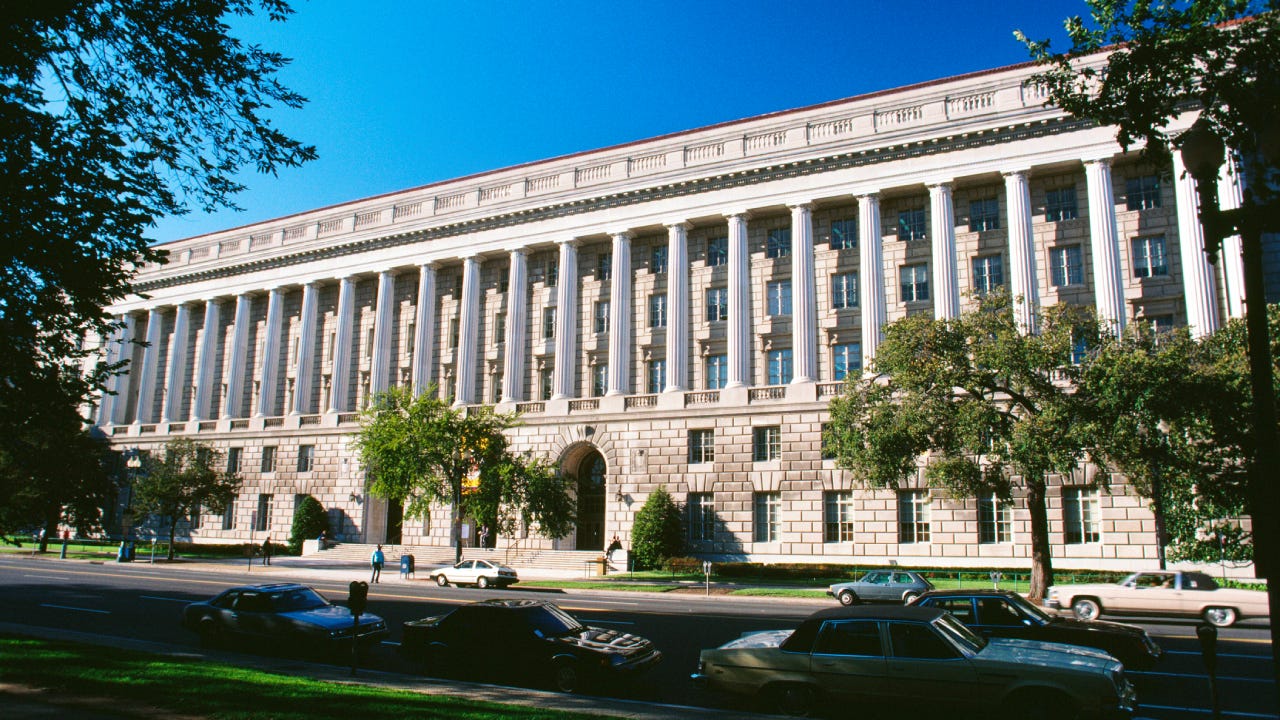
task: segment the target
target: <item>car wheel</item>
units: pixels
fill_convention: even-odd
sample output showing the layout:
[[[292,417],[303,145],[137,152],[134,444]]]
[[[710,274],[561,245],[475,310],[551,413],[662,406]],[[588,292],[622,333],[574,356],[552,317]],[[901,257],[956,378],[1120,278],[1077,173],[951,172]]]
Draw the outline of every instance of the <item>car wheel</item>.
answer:
[[[577,692],[580,688],[581,683],[580,670],[577,663],[569,660],[563,660],[554,664],[552,678],[553,687],[560,692],[569,693]]]
[[[477,587],[482,590],[488,588],[490,584],[488,578],[482,576],[477,579]]]
[[[222,628],[216,621],[207,618],[198,625],[198,632],[200,640],[200,644],[204,647],[211,648],[220,647],[223,643],[225,634]]]
[[[1072,612],[1077,619],[1088,621],[1097,619],[1101,612],[1101,608],[1099,604],[1095,599],[1089,598],[1076,598],[1072,604]]]
[[[447,578],[444,574],[440,574],[436,576],[436,582],[438,586],[443,587],[447,587],[449,583]]]
[[[837,596],[840,603],[845,606],[850,606],[856,604],[859,600],[856,594],[851,591],[846,589],[839,592],[838,596]]]
[[[768,688],[772,703],[778,712],[785,715],[797,717],[807,717],[815,712],[817,701],[817,694],[813,687],[801,684],[781,684]]]
[[[903,599],[904,604],[908,604],[912,603],[915,599],[919,597],[919,593],[913,591],[909,591],[904,594]]]
[[[1214,626],[1223,628],[1229,627],[1235,623],[1237,619],[1237,613],[1235,609],[1223,607],[1211,607],[1204,610],[1203,617],[1207,622]]]

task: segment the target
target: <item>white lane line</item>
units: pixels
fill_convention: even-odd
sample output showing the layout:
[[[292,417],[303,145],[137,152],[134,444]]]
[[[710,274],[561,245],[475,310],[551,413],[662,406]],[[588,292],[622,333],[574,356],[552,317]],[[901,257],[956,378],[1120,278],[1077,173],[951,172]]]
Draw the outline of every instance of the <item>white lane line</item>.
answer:
[[[93,613],[102,614],[111,614],[110,611],[86,608],[48,604],[41,604],[40,607]]]
[[[1264,660],[1269,661],[1271,657],[1257,654],[1223,653],[1220,652],[1216,654],[1218,658],[1238,658]],[[1176,655],[1201,656],[1203,653],[1196,651],[1187,651],[1169,650],[1166,654]]]
[[[1146,703],[1140,703],[1139,711],[1150,710],[1159,710],[1201,714],[1213,714],[1211,709],[1157,705]],[[1227,716],[1249,718],[1275,718],[1274,714],[1244,712],[1242,711],[1222,711],[1220,715]]]
[[[400,642],[384,640],[379,644],[389,646],[396,647],[400,646]]]
[[[25,573],[21,575],[21,577],[54,579],[59,580],[70,580],[71,576],[66,576],[31,573]]]
[[[193,601],[188,599],[167,597],[143,595],[139,598],[142,599],[173,602],[189,603]]]
[[[635,622],[621,621],[613,621],[601,620],[592,618],[591,621],[593,623],[603,624],[624,625],[635,625]]]
[[[1154,676],[1192,679],[1201,680],[1208,680],[1208,676],[1199,674],[1156,672],[1150,671],[1132,671],[1126,670],[1125,675],[1144,676]],[[1218,676],[1216,680],[1221,681],[1253,683],[1271,683],[1274,681],[1269,678],[1250,678],[1227,676]]]

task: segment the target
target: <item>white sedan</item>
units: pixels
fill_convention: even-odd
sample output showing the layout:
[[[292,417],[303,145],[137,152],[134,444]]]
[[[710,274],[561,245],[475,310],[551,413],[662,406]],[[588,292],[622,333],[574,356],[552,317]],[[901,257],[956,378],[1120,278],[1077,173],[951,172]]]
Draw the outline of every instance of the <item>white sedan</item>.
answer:
[[[1228,627],[1240,619],[1269,617],[1268,598],[1266,592],[1232,588],[1220,588],[1213,578],[1201,572],[1159,570],[1133,573],[1117,583],[1056,585],[1047,589],[1045,605],[1055,609],[1070,609],[1078,619],[1092,620],[1102,614],[1143,614],[1200,617],[1217,627]]]
[[[485,560],[464,560],[450,567],[441,568],[432,572],[430,576],[439,586],[444,587],[450,584],[459,585],[474,585],[481,589],[492,587],[505,587],[518,582],[518,575],[514,569]]]

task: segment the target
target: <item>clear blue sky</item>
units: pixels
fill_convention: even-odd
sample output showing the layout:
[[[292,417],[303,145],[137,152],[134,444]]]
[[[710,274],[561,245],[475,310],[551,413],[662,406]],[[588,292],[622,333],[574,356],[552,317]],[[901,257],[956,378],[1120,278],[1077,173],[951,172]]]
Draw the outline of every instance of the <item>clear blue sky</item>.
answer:
[[[198,213],[163,220],[151,234],[156,241],[170,241],[469,174],[1027,60],[1026,50],[1011,34],[1021,28],[1032,38],[1053,38],[1055,49],[1066,50],[1062,19],[1088,11],[1081,0],[874,1],[656,0],[628,1],[453,0],[294,0],[296,14],[285,23],[252,22],[242,26],[240,35],[294,59],[281,80],[310,99],[303,110],[276,113],[275,120],[289,135],[317,146],[320,159],[274,177],[250,173],[242,178],[249,188],[236,199],[245,212]]]

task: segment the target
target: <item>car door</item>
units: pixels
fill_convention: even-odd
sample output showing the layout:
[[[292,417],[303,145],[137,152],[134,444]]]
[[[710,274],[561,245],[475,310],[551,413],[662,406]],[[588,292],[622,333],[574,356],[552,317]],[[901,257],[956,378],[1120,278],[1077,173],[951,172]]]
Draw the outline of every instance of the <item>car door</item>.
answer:
[[[265,595],[258,592],[242,592],[235,602],[231,617],[230,627],[233,632],[248,637],[262,637],[269,634],[271,614],[270,599]]]
[[[1033,630],[1020,610],[1010,604],[1007,599],[1000,597],[975,597],[976,614],[974,622],[965,624],[986,637],[1031,638]]]
[[[933,607],[947,611],[963,624],[975,629],[976,617],[972,603],[972,598],[968,596],[956,596],[954,597],[927,597],[917,603],[922,607]]]
[[[970,660],[926,622],[891,621],[885,623],[890,647],[887,660],[888,680],[883,687],[892,697],[893,707],[910,708],[913,712],[941,701],[952,707],[968,707],[974,703],[974,694],[978,678]]]
[[[474,570],[473,572],[474,561],[470,560],[463,560],[455,565],[447,574],[450,581],[454,583],[469,583],[474,581]]]
[[[1117,591],[1114,599],[1110,604],[1110,609],[1122,612],[1178,612],[1180,592],[1175,588],[1176,576],[1173,572],[1142,572],[1134,575],[1126,585]]]
[[[880,601],[889,599],[889,590],[887,586],[890,578],[888,572],[873,571],[868,573],[860,580],[859,584],[854,590],[863,600]]]
[[[844,700],[855,700],[881,697],[888,679],[884,646],[879,622],[875,620],[850,619],[825,622],[820,630],[810,657],[810,673],[827,695]]]

